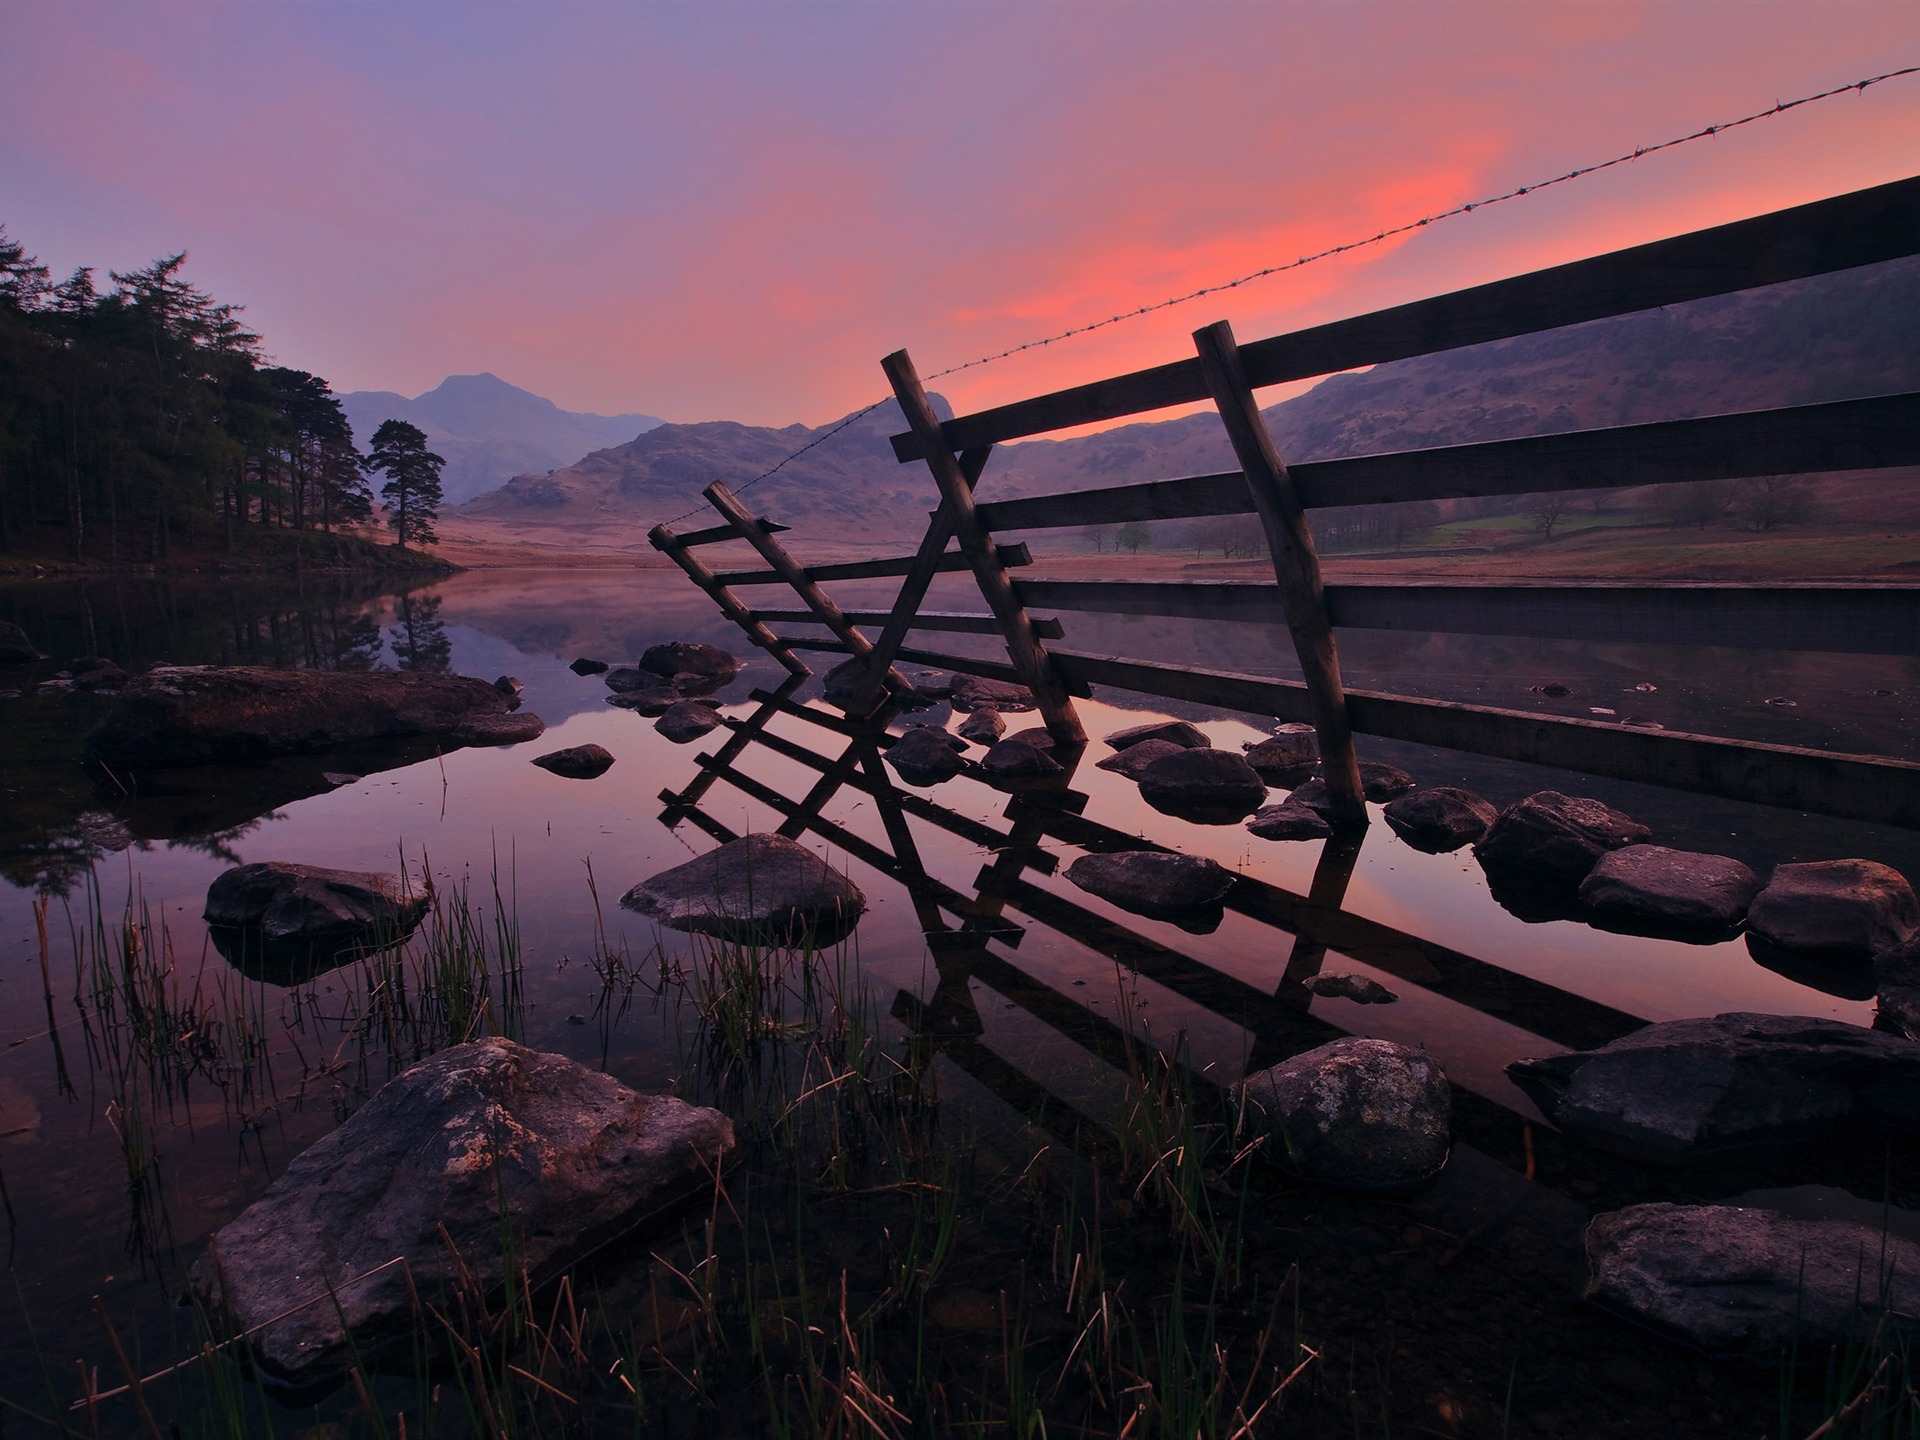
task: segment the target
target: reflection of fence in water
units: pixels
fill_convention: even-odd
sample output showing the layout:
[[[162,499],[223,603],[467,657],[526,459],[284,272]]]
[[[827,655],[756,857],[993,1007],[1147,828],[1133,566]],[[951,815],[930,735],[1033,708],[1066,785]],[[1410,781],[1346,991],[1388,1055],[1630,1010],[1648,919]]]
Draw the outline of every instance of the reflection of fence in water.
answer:
[[[999,830],[895,784],[881,757],[893,740],[880,720],[865,724],[794,702],[797,676],[776,692],[754,691],[755,712],[725,720],[731,732],[719,751],[695,757],[699,773],[686,787],[661,792],[664,824],[691,823],[723,844],[735,834],[700,807],[714,784],[724,783],[783,817],[778,832],[792,839],[811,832],[904,888],[914,908],[936,970],[935,992],[925,1000],[903,989],[891,1006],[925,1058],[937,1051],[999,1097],[1060,1135],[1098,1136],[1101,1127],[991,1047],[973,994],[976,981],[1109,1067],[1125,1072],[1133,1036],[1017,960],[1028,926],[1042,926],[1245,1031],[1247,1070],[1259,1069],[1346,1033],[1310,1010],[1306,983],[1334,951],[1442,998],[1536,1035],[1544,1050],[1602,1045],[1645,1023],[1634,1016],[1342,908],[1364,835],[1339,832],[1323,843],[1308,894],[1298,894],[1249,875],[1239,875],[1224,899],[1225,908],[1289,938],[1270,990],[1231,975],[1032,880],[1058,872],[1062,859],[1048,843],[1094,852],[1158,848],[1084,816],[1088,796],[1070,788],[1078,753],[1056,750],[1067,772],[1009,793]],[[910,817],[985,849],[992,857],[966,888],[928,872],[908,823]],[[797,800],[738,767],[755,746],[804,767],[818,777]],[[883,846],[823,816],[822,811],[845,788],[871,801],[887,838]],[[768,728],[782,716],[844,742],[833,756]],[[1489,1118],[1505,1113],[1497,1102],[1456,1087],[1456,1105]],[[1202,1090],[1219,1082],[1189,1071],[1185,1078]]]

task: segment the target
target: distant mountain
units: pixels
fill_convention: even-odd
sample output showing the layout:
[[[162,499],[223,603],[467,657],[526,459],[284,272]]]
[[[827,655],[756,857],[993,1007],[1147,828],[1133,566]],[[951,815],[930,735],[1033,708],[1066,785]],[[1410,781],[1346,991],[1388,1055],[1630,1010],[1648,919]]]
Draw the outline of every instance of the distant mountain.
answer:
[[[750,481],[842,422],[813,429],[798,424],[778,429],[723,422],[660,425],[621,445],[597,451],[562,469],[516,476],[510,483],[461,507],[461,516],[550,525],[631,525],[663,519],[696,507],[707,511],[699,491],[716,478],[734,487]],[[801,532],[848,538],[881,538],[924,530],[932,485],[923,467],[903,467],[894,460],[888,437],[901,426],[898,409],[890,401],[787,464],[748,493],[745,502]],[[943,398],[932,399],[943,420],[953,413]],[[696,528],[718,518],[703,514],[680,528]]]
[[[449,377],[436,388],[411,399],[392,392],[352,392],[339,396],[360,448],[365,451],[377,426],[389,419],[401,419],[425,431],[435,451],[447,460],[442,480],[446,503],[456,504],[498,487],[517,474],[563,466],[592,451],[619,444],[664,423],[656,417],[637,413],[609,416],[563,411],[555,403],[486,373]]]
[[[1920,389],[1920,259],[1902,261],[1412,359],[1336,376],[1263,412],[1283,456],[1294,461],[1386,452]],[[661,427],[548,474],[527,474],[462,509],[465,515],[554,525],[651,522],[699,506],[701,486],[716,478],[739,485],[832,427],[769,429],[717,422]],[[920,535],[938,498],[923,466],[896,464],[887,437],[905,426],[889,403],[795,460],[752,491],[752,507],[808,535],[883,540]],[[979,487],[983,500],[1232,469],[1232,454],[1217,416],[1203,413],[1168,421],[1139,423],[1077,439],[1015,443],[997,448]]]

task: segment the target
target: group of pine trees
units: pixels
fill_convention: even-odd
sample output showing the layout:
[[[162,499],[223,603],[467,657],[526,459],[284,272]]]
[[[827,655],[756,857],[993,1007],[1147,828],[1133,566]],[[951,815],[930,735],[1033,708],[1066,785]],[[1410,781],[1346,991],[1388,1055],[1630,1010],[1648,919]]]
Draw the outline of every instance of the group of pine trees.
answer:
[[[149,561],[166,559],[178,545],[235,549],[249,529],[348,532],[375,518],[369,476],[383,473],[387,521],[401,547],[434,543],[441,461],[415,426],[389,420],[374,434],[369,456],[358,454],[345,414],[324,378],[263,362],[259,338],[241,325],[238,306],[219,302],[183,278],[184,252],[127,273],[109,272],[111,288],[101,291],[89,266],[59,281],[0,226],[0,553],[64,552],[76,560]]]

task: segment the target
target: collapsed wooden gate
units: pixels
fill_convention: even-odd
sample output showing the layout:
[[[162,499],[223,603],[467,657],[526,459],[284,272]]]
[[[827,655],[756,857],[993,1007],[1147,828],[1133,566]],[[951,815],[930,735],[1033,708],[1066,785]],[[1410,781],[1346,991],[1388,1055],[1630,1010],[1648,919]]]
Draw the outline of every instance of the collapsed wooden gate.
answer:
[[[1101,685],[1315,724],[1333,797],[1348,818],[1363,817],[1352,735],[1357,733],[1865,821],[1920,827],[1920,763],[1350,689],[1342,682],[1335,634],[1347,628],[1913,656],[1920,651],[1920,586],[1876,584],[1324,584],[1307,515],[1319,508],[1900,467],[1920,464],[1920,394],[1911,393],[1287,465],[1274,448],[1254,401],[1258,388],[1920,254],[1920,176],[1241,346],[1224,321],[1195,333],[1196,356],[939,422],[904,351],[882,362],[909,428],[891,442],[899,460],[927,464],[941,501],[914,555],[848,564],[804,566],[775,537],[785,527],[753,514],[719,482],[704,491],[723,523],[685,536],[658,525],[649,535],[753,640],[798,675],[808,671],[796,651],[840,652],[863,662],[863,682],[848,711],[869,714],[901,659],[1028,685],[1057,741],[1085,740],[1072,700]],[[1210,399],[1219,412],[1241,468],[1230,472],[983,503],[973,497],[996,444]],[[999,544],[996,535],[1127,521],[1257,514],[1272,557],[1272,583],[1018,579],[1032,558],[1025,544]],[[1305,677],[1297,682],[1047,645],[1066,634],[1059,620],[1030,614],[1037,608],[1285,623]],[[831,581],[898,576],[902,586],[889,610],[846,612],[821,587]],[[987,607],[983,614],[921,611],[935,574],[971,571]],[[1008,660],[985,661],[906,644],[915,630],[997,635]],[[692,551],[720,540],[746,540],[769,568],[714,573]],[[735,588],[785,583],[805,608],[750,607]],[[826,629],[827,636],[770,629],[798,623]]]

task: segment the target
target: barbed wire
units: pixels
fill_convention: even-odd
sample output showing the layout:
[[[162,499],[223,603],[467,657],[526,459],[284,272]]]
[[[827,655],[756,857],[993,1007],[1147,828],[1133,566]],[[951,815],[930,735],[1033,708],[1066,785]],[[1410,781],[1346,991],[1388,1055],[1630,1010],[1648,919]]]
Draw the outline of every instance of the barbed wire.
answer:
[[[1894,69],[1759,110],[1600,161],[1578,167],[1555,176],[1382,229],[1371,236],[1342,243],[1175,296],[948,367],[925,377],[929,382],[1000,361],[1365,248],[1494,205],[1508,202],[1652,155],[1765,120],[1811,104],[1866,89],[1889,80],[1920,74],[1920,64]],[[858,410],[762,472],[732,489],[738,495],[767,479],[803,455],[887,403],[889,395]],[[671,525],[703,512],[698,506],[663,523]]]

